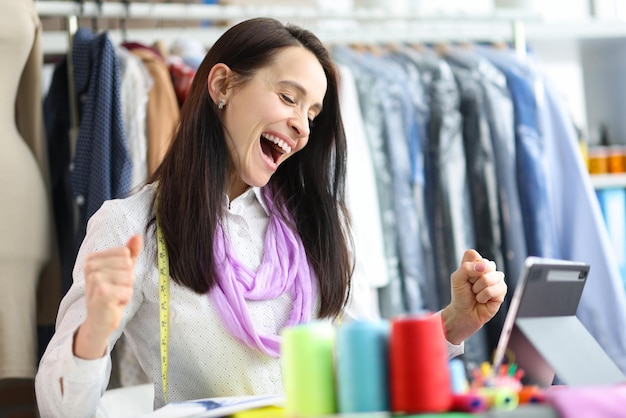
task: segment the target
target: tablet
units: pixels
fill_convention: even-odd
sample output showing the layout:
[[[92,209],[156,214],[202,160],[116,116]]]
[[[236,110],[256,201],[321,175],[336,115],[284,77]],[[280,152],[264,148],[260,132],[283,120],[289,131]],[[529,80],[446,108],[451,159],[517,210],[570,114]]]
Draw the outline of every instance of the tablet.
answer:
[[[626,381],[625,377],[582,324],[575,315],[584,287],[589,275],[590,267],[588,263],[533,257],[528,257],[525,261],[520,278],[514,291],[500,337],[494,354],[493,367],[496,372],[504,362],[516,363],[525,373],[525,383],[547,387],[553,383],[556,375],[559,383],[571,385],[613,384]]]

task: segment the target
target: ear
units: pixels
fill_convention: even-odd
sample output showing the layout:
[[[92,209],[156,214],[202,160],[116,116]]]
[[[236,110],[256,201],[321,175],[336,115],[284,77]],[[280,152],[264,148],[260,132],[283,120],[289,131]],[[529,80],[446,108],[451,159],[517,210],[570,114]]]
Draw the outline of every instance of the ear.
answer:
[[[210,71],[207,80],[208,90],[212,100],[216,104],[221,100],[227,101],[230,90],[233,72],[226,64],[218,63],[213,66]]]

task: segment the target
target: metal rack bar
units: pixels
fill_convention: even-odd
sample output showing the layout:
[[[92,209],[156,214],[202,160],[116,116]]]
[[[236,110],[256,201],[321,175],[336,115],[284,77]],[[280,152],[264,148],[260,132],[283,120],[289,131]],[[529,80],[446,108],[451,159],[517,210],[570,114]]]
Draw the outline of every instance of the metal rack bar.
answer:
[[[95,18],[149,19],[177,21],[217,21],[234,23],[251,17],[268,16],[300,25],[314,31],[324,42],[333,43],[449,42],[454,41],[464,42],[483,41],[512,42],[517,46],[526,44],[524,22],[538,22],[539,16],[523,12],[499,12],[484,16],[465,16],[451,15],[423,16],[412,13],[400,14],[379,8],[355,9],[348,11],[331,11],[313,7],[291,6],[251,6],[173,3],[134,3],[130,2],[110,3],[94,1],[46,1],[40,0],[35,3],[40,17],[64,17],[72,15]],[[199,26],[189,27],[139,29],[125,29],[125,37],[121,30],[108,30],[113,40],[126,38],[150,42],[158,39],[166,42],[184,36],[193,36],[210,46],[226,28],[215,26]],[[45,32],[42,44],[45,53],[63,53],[67,48],[65,37],[59,32]]]
[[[535,20],[539,18],[537,14],[520,11],[506,12],[500,11],[484,16],[472,16],[446,15],[426,16],[410,13],[399,13],[381,8],[361,8],[348,11],[330,10],[306,6],[255,6],[177,3],[111,3],[91,1],[78,2],[74,1],[48,1],[40,0],[35,3],[40,16],[64,16],[74,14],[84,17],[112,17],[145,18],[180,20],[217,20],[244,19],[257,16],[271,16],[281,19],[347,19],[359,21],[405,21],[410,20],[426,22],[432,20],[457,22],[474,21],[490,21]]]

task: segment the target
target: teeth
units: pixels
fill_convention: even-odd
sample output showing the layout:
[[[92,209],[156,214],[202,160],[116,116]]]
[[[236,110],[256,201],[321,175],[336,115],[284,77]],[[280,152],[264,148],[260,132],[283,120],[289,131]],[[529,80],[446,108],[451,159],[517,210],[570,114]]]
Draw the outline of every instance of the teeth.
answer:
[[[273,135],[266,133],[262,133],[262,137],[271,142],[277,145],[285,153],[290,153],[292,148],[288,145],[281,139]]]

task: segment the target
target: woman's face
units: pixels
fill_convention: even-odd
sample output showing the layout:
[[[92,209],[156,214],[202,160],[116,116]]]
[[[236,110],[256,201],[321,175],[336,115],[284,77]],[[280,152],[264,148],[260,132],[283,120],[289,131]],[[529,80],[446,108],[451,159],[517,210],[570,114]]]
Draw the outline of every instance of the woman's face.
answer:
[[[228,147],[235,169],[227,189],[231,200],[243,193],[250,186],[264,186],[281,163],[304,147],[307,143],[310,131],[310,124],[320,112],[327,86],[325,74],[321,65],[313,53],[302,47],[288,47],[279,52],[270,66],[259,69],[252,79],[234,87],[227,100],[223,111],[223,119]]]

